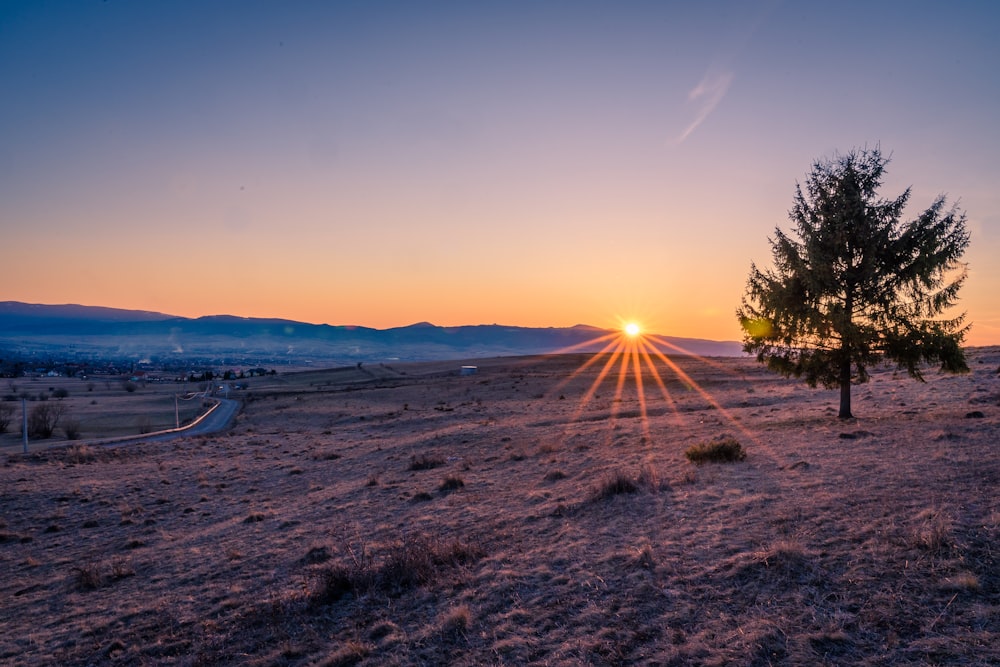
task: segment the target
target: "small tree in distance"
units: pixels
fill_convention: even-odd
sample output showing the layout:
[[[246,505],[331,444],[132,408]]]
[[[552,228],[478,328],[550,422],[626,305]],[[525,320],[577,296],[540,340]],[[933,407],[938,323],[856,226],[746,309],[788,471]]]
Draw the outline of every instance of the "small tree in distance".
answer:
[[[15,414],[15,410],[14,406],[6,402],[0,403],[0,433],[6,433]]]
[[[56,403],[46,402],[34,406],[28,414],[27,423],[28,435],[33,438],[50,438],[53,434],[58,424],[60,419],[66,412],[66,406],[62,403]]]
[[[966,273],[959,261],[969,243],[964,214],[954,206],[946,210],[943,195],[910,223],[899,221],[910,194],[910,188],[891,201],[877,197],[888,161],[877,148],[857,150],[814,164],[803,189],[799,184],[789,216],[795,227],[791,236],[777,228],[771,243],[775,268],[763,272],[752,264],[745,295],[737,312],[744,334],[744,350],[784,376],[803,377],[808,384],[840,389],[839,418],[851,418],[851,384],[868,381],[868,367],[889,360],[921,381],[921,363],[936,362],[947,372],[968,371],[961,343],[967,330],[963,315],[950,319],[934,319],[955,303]]]

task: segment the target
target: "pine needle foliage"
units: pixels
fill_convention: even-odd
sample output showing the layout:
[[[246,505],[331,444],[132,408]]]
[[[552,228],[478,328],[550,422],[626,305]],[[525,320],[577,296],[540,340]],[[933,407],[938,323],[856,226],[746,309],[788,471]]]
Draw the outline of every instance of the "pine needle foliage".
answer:
[[[778,373],[803,379],[812,387],[840,388],[840,418],[851,418],[851,385],[869,380],[868,368],[889,361],[922,382],[922,365],[939,362],[942,371],[963,372],[968,370],[961,344],[968,329],[964,314],[950,319],[940,317],[954,304],[967,272],[960,260],[969,242],[965,214],[941,196],[911,222],[900,221],[911,192],[909,188],[893,200],[877,196],[889,161],[876,146],[815,162],[804,186],[798,184],[789,217],[794,227],[789,234],[777,227],[771,242],[774,268],[762,271],[752,264],[746,291],[737,314],[744,332],[744,350]]]

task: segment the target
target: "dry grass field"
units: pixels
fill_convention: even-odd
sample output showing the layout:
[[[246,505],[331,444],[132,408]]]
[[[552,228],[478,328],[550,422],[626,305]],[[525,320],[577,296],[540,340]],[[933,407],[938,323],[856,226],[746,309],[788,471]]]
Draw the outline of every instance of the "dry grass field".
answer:
[[[224,434],[113,448],[74,444],[29,454],[5,453],[0,471],[0,663],[23,665],[581,665],[1000,665],[1000,348],[972,349],[970,375],[928,375],[924,385],[882,369],[854,392],[856,420],[836,420],[837,394],[771,375],[748,359],[678,360],[686,380],[659,364],[669,401],[648,373],[641,393],[629,375],[619,393],[617,368],[585,399],[601,369],[581,356],[480,360],[478,375],[458,376],[458,363],[364,367],[263,378],[251,387],[234,428]],[[684,451],[725,438],[739,442],[747,456],[740,462],[693,465]]]
[[[195,383],[131,383],[132,392],[125,389],[126,383],[120,378],[91,378],[41,377],[31,378],[4,379],[0,395],[8,397],[30,396],[26,404],[28,411],[42,405],[57,406],[62,412],[52,437],[43,439],[32,438],[29,442],[30,452],[67,443],[71,440],[105,440],[174,428],[179,420],[181,425],[189,423],[207,409],[199,398],[183,400],[200,387]],[[12,420],[5,433],[0,433],[0,453],[21,452],[23,447],[21,403],[20,399],[0,401],[0,409],[12,410]],[[74,438],[68,437],[67,428],[75,429]],[[175,411],[175,394],[181,397],[177,402]]]

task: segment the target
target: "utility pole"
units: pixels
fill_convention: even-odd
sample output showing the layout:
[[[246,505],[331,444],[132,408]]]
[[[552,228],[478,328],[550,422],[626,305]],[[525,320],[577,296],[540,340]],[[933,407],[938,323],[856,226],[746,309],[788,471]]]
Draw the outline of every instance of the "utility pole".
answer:
[[[26,399],[22,397],[22,422],[23,444],[23,453],[26,454],[28,453],[28,433],[26,409]]]
[[[175,391],[175,427],[179,429],[179,419],[178,398],[177,394]]]

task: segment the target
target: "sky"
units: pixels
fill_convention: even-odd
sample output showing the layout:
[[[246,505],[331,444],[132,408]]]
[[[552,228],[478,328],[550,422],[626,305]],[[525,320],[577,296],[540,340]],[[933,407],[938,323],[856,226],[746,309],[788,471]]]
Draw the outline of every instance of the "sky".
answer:
[[[609,326],[630,318],[663,335],[740,340],[736,315],[752,262],[768,267],[774,228],[788,229],[794,191],[816,161],[873,145],[892,156],[882,194],[891,198],[913,187],[905,219],[913,219],[941,193],[967,211],[971,240],[960,306],[973,324],[966,343],[1000,345],[1000,2],[626,1],[396,2],[0,0],[0,300],[96,305],[192,316],[223,314],[385,328],[427,321],[440,325]]]

